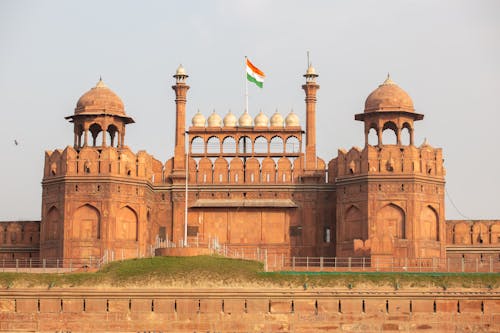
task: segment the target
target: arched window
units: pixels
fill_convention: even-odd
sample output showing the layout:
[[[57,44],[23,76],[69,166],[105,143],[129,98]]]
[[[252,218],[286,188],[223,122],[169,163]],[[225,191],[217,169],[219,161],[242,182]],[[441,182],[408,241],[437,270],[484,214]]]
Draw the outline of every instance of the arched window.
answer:
[[[196,154],[203,154],[205,151],[205,147],[203,139],[200,137],[194,137],[191,141],[191,153]]]
[[[282,153],[284,149],[283,140],[281,137],[277,136],[276,136],[272,138],[270,142],[270,152],[273,153]]]
[[[225,137],[222,144],[223,148],[223,153],[228,154],[235,154],[236,152],[236,142],[234,138],[232,137]]]
[[[259,154],[267,154],[268,152],[268,143],[267,139],[261,136],[256,138],[254,144],[254,153]]]
[[[373,146],[377,146],[378,144],[378,138],[377,131],[375,126],[374,126],[370,128],[368,134],[368,144]]]
[[[76,139],[75,146],[80,147],[82,147],[84,143],[83,135],[84,131],[83,127],[80,123],[75,130],[76,130]]]
[[[287,153],[297,153],[301,151],[300,142],[298,138],[294,136],[290,136],[292,137],[288,137],[286,141],[285,149]]]
[[[397,143],[397,127],[394,123],[389,121],[390,122],[385,123],[383,128],[382,139],[382,143],[385,145],[396,145]]]
[[[250,138],[246,136],[244,136],[240,138],[238,144],[238,150],[240,154],[250,154],[252,151],[252,142]]]
[[[220,141],[218,137],[210,137],[207,142],[207,153],[210,154],[219,154],[220,152]]]
[[[100,146],[102,143],[102,129],[100,125],[96,123],[93,123],[89,128],[92,138],[92,146]]]
[[[401,133],[401,144],[404,145],[410,145],[411,143],[411,127],[409,123],[404,123]]]
[[[114,125],[112,124],[108,126],[107,132],[108,138],[107,143],[108,141],[109,146],[114,147],[118,147],[118,141],[119,143],[118,135],[119,137],[118,128]]]

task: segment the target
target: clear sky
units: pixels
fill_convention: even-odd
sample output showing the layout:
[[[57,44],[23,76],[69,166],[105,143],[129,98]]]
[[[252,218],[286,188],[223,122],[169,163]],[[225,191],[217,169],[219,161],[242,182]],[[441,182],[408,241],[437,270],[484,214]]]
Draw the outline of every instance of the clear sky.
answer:
[[[236,1],[39,1],[1,0],[0,5],[0,149],[2,153],[0,173],[0,219],[39,219],[44,152],[73,144],[72,125],[63,118],[73,113],[78,98],[95,84],[100,76],[124,101],[127,113],[137,121],[127,128],[126,143],[135,151],[145,149],[163,162],[173,154],[175,111],[172,74],[181,62],[189,73],[188,122],[198,109],[207,116],[215,109],[222,117],[230,108],[238,117],[244,109],[244,55],[248,57],[267,74],[264,90],[250,87],[250,114],[254,116],[262,109],[269,116],[277,109],[285,115],[293,108],[305,126],[303,84],[307,49],[318,73],[317,144],[318,155],[327,161],[336,156],[338,149],[364,145],[363,124],[353,119],[355,113],[362,113],[366,97],[391,73],[391,78],[411,95],[417,112],[425,114],[425,120],[416,123],[416,143],[420,144],[426,136],[432,146],[443,147],[447,172],[447,218],[500,218],[500,133],[500,1],[421,0],[409,1]],[[459,211],[453,207],[449,195]]]

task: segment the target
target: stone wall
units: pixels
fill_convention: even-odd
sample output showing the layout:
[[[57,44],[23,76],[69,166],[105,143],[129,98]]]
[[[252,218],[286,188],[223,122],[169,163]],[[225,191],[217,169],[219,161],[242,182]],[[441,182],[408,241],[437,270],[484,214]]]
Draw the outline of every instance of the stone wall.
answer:
[[[330,332],[334,331],[363,332],[395,331],[412,332],[455,332],[459,331],[480,332],[498,332],[500,328],[500,294],[496,292],[391,292],[337,292],[330,290],[319,292],[302,292],[266,290],[252,291],[244,290],[138,291],[52,290],[39,292],[16,290],[0,292],[0,331],[79,332],[85,331],[156,332]]]
[[[0,221],[0,259],[30,259],[28,258],[38,259],[39,255],[40,239],[40,221]]]

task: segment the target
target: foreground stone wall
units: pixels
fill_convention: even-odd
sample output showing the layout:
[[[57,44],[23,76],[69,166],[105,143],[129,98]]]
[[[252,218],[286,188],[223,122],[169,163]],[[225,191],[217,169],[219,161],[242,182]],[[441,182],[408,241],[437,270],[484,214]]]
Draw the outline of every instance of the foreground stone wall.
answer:
[[[73,289],[69,290],[51,290],[36,292],[26,290],[0,291],[0,332],[26,331],[49,332],[105,332],[109,331],[130,332],[330,332],[369,332],[392,331],[415,332],[498,332],[500,328],[500,293],[496,292],[376,292],[340,292],[329,290],[300,292],[268,290],[250,291],[246,290],[150,291],[94,291]]]

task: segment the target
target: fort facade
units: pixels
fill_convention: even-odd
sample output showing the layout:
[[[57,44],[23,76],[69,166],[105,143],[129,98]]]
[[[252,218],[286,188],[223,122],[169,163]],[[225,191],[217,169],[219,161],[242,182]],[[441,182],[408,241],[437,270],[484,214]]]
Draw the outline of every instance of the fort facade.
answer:
[[[174,75],[175,111],[175,147],[173,157],[164,163],[144,151],[134,152],[125,145],[126,127],[135,121],[126,113],[122,100],[102,81],[80,97],[73,114],[66,117],[73,125],[74,141],[72,146],[46,152],[42,188],[42,218],[40,222],[5,222],[0,225],[0,239],[4,258],[32,257],[65,259],[98,258],[111,251],[116,258],[132,258],[151,253],[161,241],[179,245],[196,242],[208,243],[214,240],[231,249],[261,248],[278,255],[293,256],[322,256],[388,258],[444,258],[448,256],[492,256],[498,261],[500,237],[500,221],[445,221],[445,173],[442,150],[431,146],[427,141],[417,147],[414,141],[416,125],[425,115],[416,112],[411,97],[389,77],[367,97],[363,112],[356,114],[354,119],[363,123],[364,148],[338,149],[337,157],[327,161],[316,155],[316,118],[321,119],[321,112],[317,115],[318,76],[312,65],[307,69],[302,87],[305,93],[305,128],[293,111],[284,116],[277,112],[270,117],[261,112],[252,118],[246,109],[239,117],[231,112],[222,117],[214,112],[207,118],[198,112],[186,129],[186,108],[189,88],[187,72],[180,66]],[[386,132],[392,133],[393,141],[386,142]]]

